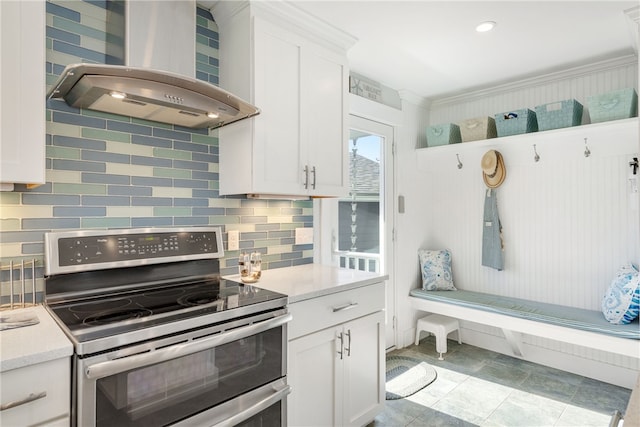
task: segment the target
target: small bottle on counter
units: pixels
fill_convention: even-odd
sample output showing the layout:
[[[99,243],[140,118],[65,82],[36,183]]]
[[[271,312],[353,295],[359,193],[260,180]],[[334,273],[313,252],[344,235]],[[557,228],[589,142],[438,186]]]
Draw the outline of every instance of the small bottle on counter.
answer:
[[[241,277],[241,278],[249,276],[250,272],[249,255],[243,252],[239,255],[238,261],[239,273]]]
[[[256,280],[260,279],[261,275],[261,253],[259,252],[252,252],[251,255],[250,259],[251,267],[251,276]]]

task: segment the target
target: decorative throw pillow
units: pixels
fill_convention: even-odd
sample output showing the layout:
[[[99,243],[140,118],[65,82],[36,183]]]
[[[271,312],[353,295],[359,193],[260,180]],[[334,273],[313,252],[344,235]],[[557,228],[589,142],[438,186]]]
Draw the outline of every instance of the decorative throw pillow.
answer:
[[[422,280],[422,288],[426,290],[456,290],[453,283],[451,261],[451,255],[449,250],[429,250],[421,249],[418,251]]]
[[[627,324],[634,320],[640,313],[640,275],[637,268],[631,263],[620,268],[604,296],[601,307],[605,318],[611,323],[616,324]]]

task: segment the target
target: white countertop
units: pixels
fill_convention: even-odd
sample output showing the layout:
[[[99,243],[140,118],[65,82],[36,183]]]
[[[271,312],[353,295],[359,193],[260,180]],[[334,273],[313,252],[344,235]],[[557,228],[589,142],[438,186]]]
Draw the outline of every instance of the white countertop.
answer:
[[[285,294],[289,297],[289,304],[334,293],[374,284],[388,279],[388,275],[353,270],[318,264],[307,264],[299,266],[274,269],[262,271],[262,276],[259,281],[253,284],[254,286]],[[240,281],[240,275],[224,276],[231,280]]]
[[[0,312],[0,316],[12,315],[27,316],[35,313],[40,323],[13,329],[0,330],[0,372],[2,372],[73,355],[73,346],[66,336],[43,306],[38,306]]]

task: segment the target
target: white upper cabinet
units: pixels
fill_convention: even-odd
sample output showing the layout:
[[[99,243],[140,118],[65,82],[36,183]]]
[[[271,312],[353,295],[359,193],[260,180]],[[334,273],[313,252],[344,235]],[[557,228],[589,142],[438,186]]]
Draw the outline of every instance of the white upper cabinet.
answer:
[[[13,183],[41,184],[45,182],[45,18],[45,0],[35,1],[0,1],[0,52],[1,56],[0,79],[0,190],[13,190]]]
[[[293,6],[278,2],[237,2],[221,1],[211,10],[220,28],[220,86],[259,107],[262,111],[258,116],[220,129],[220,194],[251,194],[285,196],[342,196],[348,194],[348,68],[346,52],[354,40],[304,13]]]

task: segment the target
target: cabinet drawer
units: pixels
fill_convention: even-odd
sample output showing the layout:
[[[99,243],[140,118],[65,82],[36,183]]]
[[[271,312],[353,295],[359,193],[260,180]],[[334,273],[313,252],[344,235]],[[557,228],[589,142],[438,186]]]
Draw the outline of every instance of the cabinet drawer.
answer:
[[[0,375],[0,403],[4,405],[14,402],[29,401],[7,409],[0,411],[0,425],[33,425],[48,421],[49,422],[63,420],[70,415],[70,380],[70,358],[63,358],[4,372]]]
[[[289,325],[288,334],[289,340],[369,314],[385,309],[385,285],[383,281],[375,284],[298,302],[289,305],[289,311],[293,314],[293,319]]]

